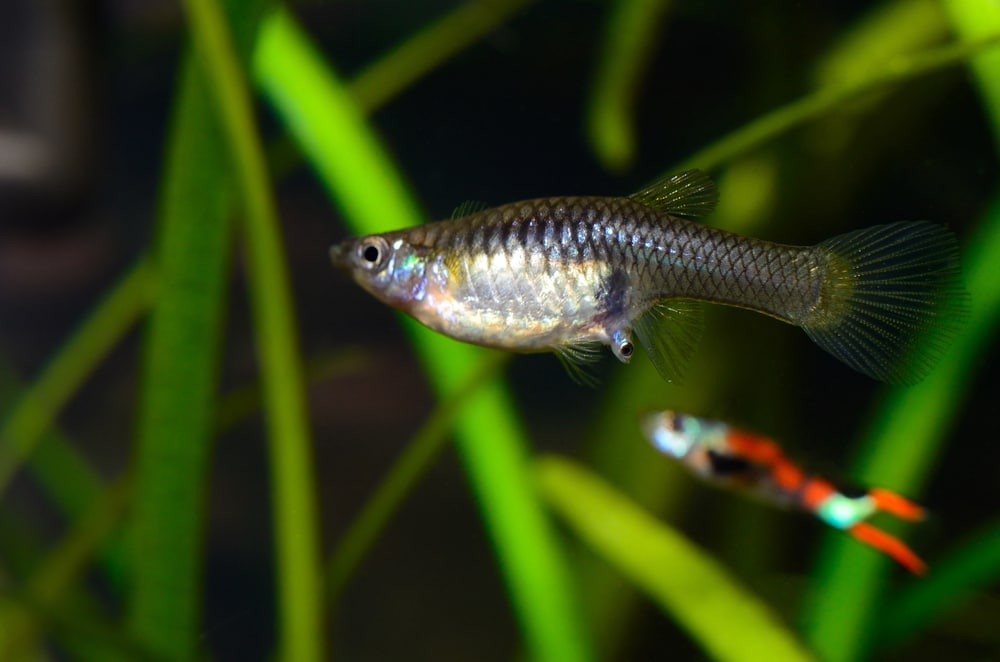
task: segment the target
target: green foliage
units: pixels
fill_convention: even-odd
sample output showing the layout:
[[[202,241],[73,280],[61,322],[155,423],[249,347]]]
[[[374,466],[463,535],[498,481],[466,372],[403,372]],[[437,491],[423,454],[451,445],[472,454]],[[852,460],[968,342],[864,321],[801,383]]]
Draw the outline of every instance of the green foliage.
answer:
[[[664,385],[644,359],[613,373],[592,393],[570,386],[571,406],[559,408],[560,387],[526,382],[517,370],[545,365],[534,357],[506,377],[507,356],[456,343],[405,320],[403,324],[423,376],[409,379],[398,363],[410,350],[394,349],[387,369],[387,341],[351,336],[363,349],[339,348],[318,372],[304,370],[291,283],[299,266],[287,252],[251,92],[268,101],[275,124],[307,162],[351,233],[377,232],[423,222],[415,186],[372,113],[432,81],[461,51],[490,43],[494,58],[561,10],[556,4],[511,0],[469,1],[416,32],[387,20],[398,44],[347,83],[337,73],[338,57],[321,52],[287,9],[234,1],[227,15],[215,2],[186,2],[190,42],[173,102],[154,247],[114,285],[26,387],[4,369],[0,457],[0,495],[12,494],[22,467],[67,522],[61,539],[49,541],[30,513],[0,501],[0,560],[7,580],[0,602],[0,657],[38,658],[53,643],[73,659],[188,659],[216,654],[202,628],[208,594],[205,577],[214,442],[260,408],[266,422],[274,555],[274,658],[318,661],[337,645],[346,609],[353,581],[383,566],[365,562],[436,463],[453,432],[526,654],[536,660],[629,659],[645,596],[684,633],[665,632],[655,651],[684,638],[713,659],[858,659],[914,641],[1000,577],[1000,540],[993,517],[976,512],[978,534],[950,552],[931,555],[932,577],[896,586],[887,560],[840,534],[831,534],[811,575],[789,556],[809,553],[779,519],[729,499],[724,506],[705,504],[703,494],[637,438],[636,413],[655,406],[752,419],[780,438],[810,442],[858,422],[836,418],[862,395],[831,390],[801,363],[785,336],[738,315],[711,313],[693,373],[683,387]],[[642,178],[695,166],[714,172],[722,197],[713,225],[779,239],[782,232],[819,239],[830,235],[809,214],[853,227],[880,221],[861,209],[867,174],[886,165],[893,143],[877,134],[921,135],[926,120],[919,106],[895,103],[904,91],[925,102],[951,71],[972,62],[983,115],[1000,128],[1000,16],[979,2],[886,1],[832,34],[801,77],[818,81],[818,90],[760,74],[770,112],[723,108],[733,131],[709,117],[699,98],[718,89],[680,90],[659,71],[658,52],[669,51],[686,27],[717,20],[676,2],[629,0],[607,10],[601,49],[591,47],[594,73],[585,108],[576,94],[570,108],[587,127],[594,159],[615,172],[646,161]],[[918,497],[937,481],[959,490],[963,480],[934,473],[953,453],[977,456],[979,439],[961,439],[958,429],[1000,315],[1000,206],[992,205],[969,233],[972,217],[951,219],[969,246],[962,259],[973,304],[972,321],[935,371],[917,387],[881,390],[859,437],[852,477]],[[326,523],[349,486],[322,480],[311,429],[324,412],[307,401],[307,381],[335,381],[350,373],[380,376],[379,412],[402,409],[401,391],[386,386],[425,382],[438,401],[423,427],[390,442],[400,456],[343,534]],[[56,424],[96,369],[142,317],[147,315],[135,407],[120,417],[137,425],[131,462],[110,481]],[[220,398],[221,371],[232,348],[226,344],[229,278],[245,273],[260,387]],[[687,107],[692,134],[693,155],[649,154],[642,98],[654,87]],[[356,420],[369,410],[360,397],[331,405],[353,417],[349,437],[321,441],[323,452],[349,463],[348,448],[373,439],[386,420]],[[527,167],[536,158],[555,171],[572,157],[526,145],[512,150]],[[588,454],[588,466],[539,451],[553,443]],[[83,580],[94,567],[110,580],[104,594]],[[490,171],[489,158],[473,154],[467,169]],[[546,33],[561,54],[574,35]],[[809,227],[775,227],[782,218],[809,218]],[[999,193],[994,182],[966,210]],[[321,551],[324,538],[333,544],[324,572]],[[962,176],[931,192],[945,196]],[[583,399],[596,403],[595,414],[583,413]],[[733,72],[757,71],[731,62]],[[472,111],[456,103],[455,117]]]
[[[810,660],[814,659],[768,607],[728,575],[720,565],[678,533],[663,525],[616,493],[585,469],[567,460],[555,457],[541,457],[535,462],[538,480],[552,507],[568,521],[575,531],[644,592],[648,594],[702,646],[709,657],[720,660]]]

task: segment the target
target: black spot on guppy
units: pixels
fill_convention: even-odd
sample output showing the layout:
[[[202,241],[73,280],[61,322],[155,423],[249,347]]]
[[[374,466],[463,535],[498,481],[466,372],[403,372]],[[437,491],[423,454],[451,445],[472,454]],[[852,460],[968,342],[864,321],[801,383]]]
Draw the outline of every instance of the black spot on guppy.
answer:
[[[708,450],[707,454],[713,474],[718,477],[731,477],[750,474],[753,465],[747,460],[737,456],[726,454],[713,450]]]
[[[692,354],[701,330],[700,301],[750,309],[800,327],[821,347],[854,369],[886,382],[913,383],[924,377],[961,327],[968,311],[968,298],[959,280],[957,241],[947,229],[927,222],[901,222],[858,230],[809,246],[789,246],[726,232],[695,221],[713,211],[719,194],[704,173],[693,170],[669,177],[627,197],[555,197],[518,202],[404,230],[344,241],[330,249],[334,264],[349,271],[357,282],[380,300],[407,313],[425,325],[457,340],[519,352],[555,351],[573,371],[598,358],[594,346],[607,345],[621,362],[629,362],[635,343],[642,346],[664,380],[678,378]],[[378,257],[366,247],[378,246]]]

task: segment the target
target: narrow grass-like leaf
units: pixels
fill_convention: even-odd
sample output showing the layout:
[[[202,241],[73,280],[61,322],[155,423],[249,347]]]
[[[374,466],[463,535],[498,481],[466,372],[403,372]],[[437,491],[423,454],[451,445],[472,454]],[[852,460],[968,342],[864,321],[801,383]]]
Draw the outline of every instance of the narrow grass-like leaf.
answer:
[[[942,358],[939,366],[922,382],[912,387],[892,389],[887,392],[866,434],[852,474],[865,482],[876,482],[906,494],[918,494],[941,451],[950,425],[963,401],[973,373],[1000,320],[1000,281],[996,277],[996,264],[1000,263],[1000,204],[996,204],[984,219],[965,256],[966,282],[972,296],[972,314],[969,327]],[[854,660],[867,647],[878,624],[876,614],[880,607],[880,588],[884,586],[890,569],[885,557],[837,536],[827,538],[816,574],[815,599],[806,613],[803,621],[810,640],[827,660]]]
[[[328,561],[327,582],[332,604],[336,601],[347,582],[357,569],[393,516],[421,478],[433,464],[449,439],[448,432],[467,401],[487,381],[493,378],[498,370],[509,358],[508,354],[496,353],[491,360],[483,361],[458,390],[442,401],[425,423],[417,432],[380,482],[362,510],[351,524]]]
[[[981,39],[949,45],[892,61],[868,77],[836,87],[822,89],[801,99],[762,116],[699,151],[667,172],[673,173],[692,168],[713,169],[726,162],[749,152],[795,128],[835,110],[864,96],[939,70],[962,63],[974,55],[1000,45],[1000,34],[991,33]]]
[[[609,5],[610,16],[590,93],[586,113],[588,137],[598,158],[606,168],[619,172],[629,166],[635,157],[636,148],[634,108],[643,72],[655,51],[656,43],[662,32],[662,17],[668,8],[669,0],[623,0]]]
[[[404,183],[395,175],[391,158],[370,135],[361,110],[341,83],[331,83],[332,74],[291,16],[285,11],[279,9],[270,14],[262,24],[253,63],[256,80],[315,169],[331,197],[341,206],[349,222],[368,223],[376,227],[356,228],[365,232],[376,232],[418,223],[422,220]]]
[[[21,589],[34,606],[49,609],[59,604],[86,569],[95,552],[120,520],[131,495],[131,472],[128,472],[102,493],[101,498],[62,542],[53,549]],[[43,625],[36,612],[8,607],[4,612],[4,634],[0,642],[0,660],[22,659],[25,651],[36,649]]]
[[[83,517],[102,499],[103,481],[96,470],[70,440],[57,429],[51,429],[43,435],[34,451],[27,460],[27,470],[62,515],[71,522],[77,522]],[[103,570],[115,588],[122,588],[126,572],[127,554],[121,535],[109,544],[105,544],[102,549]],[[9,402],[17,400],[22,389],[19,383],[7,366],[0,365],[0,401]]]
[[[985,529],[973,537],[947,557],[935,564],[934,572],[922,580],[912,580],[888,603],[883,615],[875,644],[881,646],[891,646],[931,626],[933,622],[944,614],[960,606],[978,591],[995,584],[1000,578],[1000,522],[994,521]]]
[[[946,0],[943,5],[956,31],[966,43],[972,44],[1000,33],[1000,7],[996,3],[984,2],[980,0]],[[1000,50],[994,49],[978,55],[971,62],[971,66],[976,76],[978,89],[986,116],[991,125],[998,154],[1000,154],[1000,76]]]
[[[245,226],[251,305],[262,375],[272,475],[279,601],[279,658],[307,662],[324,658],[325,636],[322,630],[322,586],[320,576],[318,521],[302,367],[298,349],[288,273],[284,259],[275,206],[257,129],[250,94],[222,12],[213,0],[189,0],[185,2],[197,51],[202,61],[232,158],[246,216]],[[253,7],[245,6],[243,16],[252,16]]]
[[[26,594],[0,591],[0,608],[11,608],[30,615],[32,619],[45,624],[47,633],[60,642],[60,649],[66,652],[65,658],[81,662],[105,662],[109,660],[141,660],[145,662],[169,662],[169,658],[160,655],[133,638],[116,620],[104,615],[100,609],[91,604],[62,604],[51,606],[38,603]],[[53,655],[44,648],[36,651],[23,652],[14,658],[20,662],[44,662],[52,659]]]
[[[841,85],[862,79],[883,67],[885,62],[896,59],[902,54],[922,50],[937,44],[949,34],[941,5],[934,0],[889,0],[871,6],[821,59],[815,73],[815,78],[819,86]]]
[[[892,389],[887,392],[867,431],[852,475],[865,482],[874,482],[907,494],[919,494],[942,449],[949,428],[963,401],[975,369],[1000,319],[1000,281],[996,277],[996,266],[1000,261],[1000,205],[995,205],[983,222],[964,257],[966,281],[972,296],[972,314],[969,327],[942,358],[938,367],[922,382],[912,387]],[[826,659],[853,660],[868,646],[880,607],[880,588],[885,585],[890,567],[885,557],[839,537],[828,537],[816,573],[815,599],[803,620],[810,640]]]
[[[534,0],[474,0],[460,5],[453,11],[418,32],[358,74],[349,85],[356,104],[368,112],[379,107],[463,49],[477,42]]]
[[[25,391],[0,428],[0,496],[4,492],[12,476],[34,449],[42,436],[54,423],[61,409],[99,363],[147,309],[155,294],[153,273],[148,263],[140,260],[116,285],[52,358],[32,385]]]
[[[583,660],[592,657],[571,594],[566,567],[552,531],[528,475],[527,443],[503,384],[493,380],[471,398],[456,423],[457,438],[487,526],[496,545],[500,563],[532,656],[538,660]],[[375,232],[418,223],[422,220],[393,166],[370,131],[353,99],[315,52],[287,14],[277,13],[266,20],[254,59],[257,80],[342,208],[356,232]],[[487,356],[483,351],[448,340],[410,322],[406,325],[441,399],[457,391]]]
[[[370,362],[371,357],[364,347],[347,346],[338,348],[334,351],[308,357],[305,364],[305,378],[309,385],[329,379],[347,376],[359,371]],[[214,427],[219,434],[226,432],[239,423],[259,413],[262,405],[261,398],[261,385],[258,381],[234,388],[220,399],[216,412]]]
[[[892,389],[887,394],[866,435],[856,465],[859,478],[870,479],[908,494],[917,494],[939,454],[947,430],[956,415],[979,359],[991,340],[1000,317],[1000,281],[996,277],[996,266],[1000,261],[1000,205],[998,201],[981,222],[964,257],[966,282],[972,297],[972,312],[969,327],[942,359],[939,367],[925,380],[911,389]],[[889,570],[883,558],[829,537],[817,568],[816,598],[803,619],[809,640],[828,660],[855,660],[869,648],[877,633],[877,613],[881,606],[879,591]],[[944,5],[969,46],[982,44],[1000,34],[1000,10],[990,4],[957,0]],[[1000,154],[1000,53],[988,52],[977,55],[974,64],[985,107],[994,128],[994,137]]]
[[[581,538],[651,598],[693,638],[712,659],[734,661],[780,660],[785,661],[814,659],[771,609],[742,586],[708,555],[675,531],[649,515],[584,468],[568,460],[552,456],[536,461],[536,477],[548,502]]]
[[[156,260],[161,282],[160,295],[151,316],[146,348],[136,456],[137,486],[131,533],[134,556],[134,573],[130,606],[130,623],[133,634],[163,656],[186,660],[196,651],[200,612],[202,514],[214,400],[230,238],[230,169],[204,79],[189,61],[185,66],[179,96],[175,127],[167,162]]]

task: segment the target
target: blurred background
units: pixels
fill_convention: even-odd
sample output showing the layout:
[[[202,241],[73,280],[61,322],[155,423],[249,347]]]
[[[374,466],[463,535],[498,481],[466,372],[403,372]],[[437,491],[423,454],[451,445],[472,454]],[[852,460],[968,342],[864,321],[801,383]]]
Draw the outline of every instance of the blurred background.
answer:
[[[512,7],[484,35],[383,101],[368,118],[427,220],[445,218],[467,199],[494,204],[549,194],[627,195],[752,120],[821,89],[834,89],[886,69],[896,59],[956,40],[943,5],[919,1],[816,3],[648,2],[642,37],[630,33],[619,2],[539,0],[482,5]],[[156,242],[166,152],[182,57],[189,40],[183,8],[166,1],[7,0],[0,10],[0,353],[5,415],[102,297]],[[877,482],[880,476],[852,474],[852,462],[887,388],[852,372],[818,349],[799,330],[745,311],[712,309],[684,384],[662,384],[643,356],[622,367],[609,356],[594,369],[602,382],[594,389],[575,384],[551,355],[515,356],[503,368],[532,452],[569,455],[695,541],[796,628],[805,614],[824,533],[822,523],[704,487],[646,447],[634,422],[642,410],[670,407],[724,419],[775,436],[804,464],[838,478]],[[997,146],[989,114],[968,68],[961,62],[899,84],[884,85],[711,168],[723,197],[712,224],[783,243],[807,245],[862,226],[923,218],[946,224],[966,245],[998,194]],[[284,117],[261,100],[257,108],[275,186],[301,350],[311,371],[308,406],[324,556],[331,552],[390,466],[434,409],[436,397],[396,315],[329,267],[327,247],[350,233],[337,200],[331,197],[286,132]],[[332,656],[354,660],[509,660],[525,653],[523,640],[462,462],[449,447],[409,495],[325,620]],[[205,497],[199,657],[265,660],[277,644],[271,492],[264,419],[252,408],[221,423],[211,454]],[[947,419],[918,498],[934,515],[906,538],[932,566],[997,517],[998,361],[996,343],[986,342],[970,379],[951,385],[966,396],[955,417]],[[106,355],[58,414],[58,433],[105,483],[127,471],[134,459],[146,328],[140,320]],[[700,659],[704,653],[674,621],[561,524],[558,528],[601,659]],[[341,0],[289,6],[331,67],[348,80],[462,3]],[[38,558],[64,541],[69,521],[43,483],[29,473],[16,472],[0,501],[0,557],[4,589],[20,596]],[[868,651],[884,659],[990,659],[1000,648],[1000,594],[987,581],[917,632]],[[259,376],[242,243],[238,240],[227,273],[218,394],[231,394]],[[121,636],[128,581],[92,564],[80,578],[108,640]],[[86,657],[63,640],[60,616],[31,655],[59,659]],[[615,53],[640,50],[632,68],[615,69]],[[910,580],[895,568],[886,580],[891,588]]]

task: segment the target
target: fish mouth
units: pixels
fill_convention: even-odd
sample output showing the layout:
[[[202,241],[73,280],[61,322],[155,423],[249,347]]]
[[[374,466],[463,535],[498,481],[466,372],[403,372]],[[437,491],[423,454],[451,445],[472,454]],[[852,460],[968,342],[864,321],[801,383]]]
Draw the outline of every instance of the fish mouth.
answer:
[[[351,247],[350,242],[345,241],[331,246],[329,251],[330,260],[335,268],[345,269],[349,267],[349,258],[351,251]]]

